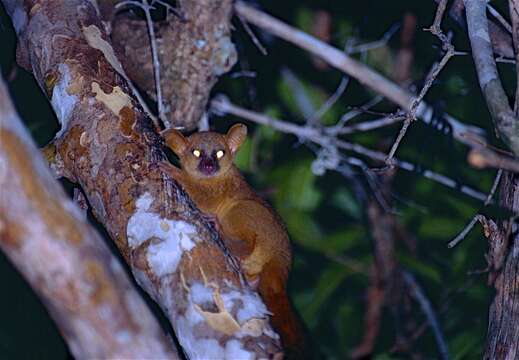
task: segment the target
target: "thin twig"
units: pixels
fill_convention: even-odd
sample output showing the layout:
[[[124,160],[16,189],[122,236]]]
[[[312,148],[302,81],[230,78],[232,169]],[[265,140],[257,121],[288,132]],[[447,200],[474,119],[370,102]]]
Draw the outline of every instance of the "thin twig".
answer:
[[[289,68],[283,67],[281,73],[283,79],[293,94],[293,98],[302,116],[309,122],[311,117],[316,111],[313,103],[311,98],[307,95],[304,84],[302,82]]]
[[[326,101],[312,116],[309,120],[310,123],[316,123],[338,100],[343,94],[347,87],[349,83],[349,77],[343,76],[340,83],[336,90]]]
[[[519,0],[509,0],[509,10],[512,27],[512,42],[514,50],[515,56],[516,74],[519,74]],[[519,117],[519,76],[516,75],[516,88],[513,112]]]
[[[129,87],[132,93],[135,97],[144,111],[151,120],[157,129],[161,128],[158,120],[149,108],[138,90],[129,77],[126,73],[122,65],[116,57],[112,54],[108,53],[108,48],[104,46],[100,46],[96,47],[95,44],[89,44],[92,46],[101,51],[105,56],[107,60],[112,66],[119,75],[125,80]],[[116,8],[121,7],[117,3]]]
[[[448,37],[443,32],[440,27],[441,22],[446,6],[448,0],[442,0],[438,6],[433,24],[430,28],[426,29],[439,38],[446,53],[445,53],[440,62],[433,65],[432,69],[428,75],[427,79],[418,96],[414,99],[410,109],[402,127],[396,139],[391,148],[385,163],[390,165],[394,156],[411,123],[416,120],[416,114],[418,107],[433,84],[438,75],[448,62],[455,54],[455,50]]]
[[[157,97],[158,115],[159,118],[167,129],[171,128],[171,124],[165,113],[165,109],[162,95],[162,91],[160,82],[161,78],[160,73],[160,65],[153,22],[150,11],[153,7],[148,2],[148,0],[142,0],[142,2],[131,0],[116,3],[116,8],[119,8],[131,5],[138,7],[144,12],[146,20],[151,49],[154,74],[154,78]]]
[[[361,122],[348,126],[343,127],[338,133],[342,135],[345,134],[349,134],[359,132],[363,132],[372,130],[383,127],[392,125],[396,123],[402,122],[406,117],[405,116],[391,115],[386,117],[367,121]]]
[[[452,240],[448,244],[448,248],[452,248],[459,244],[467,235],[471,230],[474,226],[478,220],[477,218],[479,214],[478,212],[472,219],[458,235]],[[483,205],[486,206],[490,203],[500,181],[502,174],[503,170],[499,169],[494,180],[492,187]]]
[[[267,50],[262,44],[258,38],[254,33],[246,21],[244,21],[243,17],[239,15],[237,16],[241,24],[249,36],[256,47],[257,47],[261,54],[265,56],[269,54]]]
[[[438,348],[441,359],[445,360],[449,360],[449,352],[447,343],[434,310],[430,302],[412,274],[404,270],[403,275],[404,281],[409,288],[412,296],[416,300],[425,316],[430,327],[433,332]]]
[[[512,33],[512,27],[506,20],[492,5],[488,4],[487,3],[487,8],[489,11],[500,23],[509,33]]]
[[[153,22],[150,12],[151,7],[149,5],[147,0],[142,0],[144,5],[143,9],[145,14],[149,35],[151,47],[154,72],[154,77],[157,96],[158,111],[158,115],[161,120],[166,128],[171,128],[171,124],[166,117],[164,103],[162,95],[161,83],[160,68],[160,62],[157,48],[156,39]]]
[[[248,5],[242,1],[236,1],[235,10],[247,21],[271,33],[304,49],[360,82],[379,94],[409,111],[415,97],[396,84],[365,65],[353,59],[342,51],[327,44],[306,33],[288,25],[273,17]],[[482,130],[476,127],[464,124],[447,114],[445,117],[453,129],[452,133],[454,138],[464,144],[474,146],[474,139],[479,138]],[[423,101],[417,109],[417,117],[429,125],[431,121],[432,110]]]
[[[357,108],[354,108],[341,116],[341,117],[337,124],[325,130],[331,135],[345,134],[349,133],[345,126],[346,123],[357,116],[366,112],[374,106],[382,101],[383,97],[379,95],[369,101],[365,104]]]
[[[374,41],[367,43],[351,46],[353,45],[346,46],[345,52],[350,55],[357,53],[361,53],[376,49],[386,45],[392,37],[400,27],[400,24],[393,24],[379,40]]]
[[[387,156],[381,152],[369,149],[361,145],[337,139],[332,136],[326,136],[326,132],[309,126],[300,126],[286,121],[275,119],[266,115],[248,110],[235,105],[220,95],[211,102],[211,108],[215,113],[226,114],[230,114],[261,124],[269,126],[279,131],[295,135],[300,139],[308,140],[323,147],[335,146],[339,149],[350,151],[380,162],[384,162]],[[486,195],[470,187],[460,184],[456,181],[441,174],[426,169],[424,170],[410,162],[394,159],[394,165],[397,167],[407,171],[418,172],[424,177],[451,188],[456,189],[465,194],[481,201],[486,200]]]

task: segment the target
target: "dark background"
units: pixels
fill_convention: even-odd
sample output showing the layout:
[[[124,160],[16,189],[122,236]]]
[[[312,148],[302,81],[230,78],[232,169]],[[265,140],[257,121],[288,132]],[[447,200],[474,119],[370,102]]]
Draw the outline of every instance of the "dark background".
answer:
[[[372,240],[364,203],[356,194],[351,182],[337,172],[328,172],[319,178],[312,174],[310,166],[315,156],[312,150],[290,135],[283,135],[265,127],[248,123],[251,136],[236,160],[251,183],[268,198],[286,222],[294,247],[294,267],[290,282],[291,295],[323,357],[343,360],[362,339],[366,292],[370,279],[368,271],[355,271],[333,258],[337,255],[354,259],[369,269],[372,262]],[[494,292],[486,285],[486,275],[468,275],[471,271],[485,268],[486,241],[478,225],[460,246],[449,250],[446,245],[482,207],[481,202],[423,178],[420,174],[399,171],[394,179],[389,199],[399,221],[416,242],[416,254],[411,254],[403,244],[397,242],[397,258],[402,266],[414,274],[436,311],[453,359],[481,358],[485,341],[488,309]],[[320,71],[306,52],[260,31],[255,31],[268,50],[267,56],[261,54],[235,18],[234,40],[239,50],[240,60],[231,73],[223,77],[213,93],[225,93],[233,101],[245,107],[291,121],[303,123],[304,118],[281,69],[289,69],[299,78],[308,97],[317,110],[335,90],[343,75],[332,68]],[[378,40],[393,26],[400,24],[405,13],[413,14],[417,20],[416,36],[412,46],[416,56],[412,68],[413,85],[420,87],[431,66],[442,55],[439,41],[432,35],[421,30],[432,24],[437,5],[431,0],[353,1],[261,1],[261,8],[306,31],[310,31],[313,17],[317,10],[327,11],[332,17],[331,43],[341,49],[349,38],[356,45]],[[48,314],[32,291],[4,257],[0,253],[0,283],[4,289],[0,298],[0,359],[61,359],[69,356],[66,347]],[[490,189],[495,172],[474,170],[466,164],[467,149],[445,134],[416,121],[411,127],[398,152],[398,157],[437,171],[484,192]],[[9,19],[0,5],[0,66],[20,114],[39,147],[51,140],[59,127],[49,103],[30,74],[15,65],[15,36]],[[440,75],[426,99],[464,122],[485,128],[492,143],[502,146],[495,138],[491,122],[478,86],[471,56],[455,56]],[[432,333],[428,330],[416,340],[410,353],[391,353],[398,325],[392,315],[385,311],[374,359],[437,358],[438,352]],[[335,123],[343,113],[370,100],[375,95],[352,79],[345,92],[322,120],[327,126]],[[392,76],[395,57],[400,45],[398,30],[387,44],[362,55],[353,55],[388,77]],[[345,138],[372,148],[387,152],[399,129],[399,125]],[[442,29],[451,31],[457,51],[470,51],[466,33],[447,18]],[[513,95],[514,69],[513,64],[501,64],[500,70],[509,94]],[[215,129],[224,130],[239,119],[229,117],[213,117],[211,123]],[[414,323],[421,324],[425,319],[418,306],[411,302]],[[355,169],[369,199],[374,195],[361,170]],[[392,113],[397,108],[383,101],[373,110]],[[255,71],[255,78],[232,76],[240,70]],[[493,1],[493,5],[506,14],[505,1]],[[352,121],[381,117],[368,114]],[[497,209],[486,207],[483,212],[497,213]],[[69,193],[73,185],[64,183]]]

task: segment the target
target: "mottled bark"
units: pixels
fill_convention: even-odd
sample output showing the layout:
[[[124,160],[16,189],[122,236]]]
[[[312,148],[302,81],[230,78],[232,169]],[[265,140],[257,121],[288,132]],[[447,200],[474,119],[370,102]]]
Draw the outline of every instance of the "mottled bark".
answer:
[[[106,246],[101,238],[85,220],[79,209],[66,196],[58,182],[54,180],[43,158],[20,121],[10,101],[6,87],[0,78],[0,247],[40,297],[58,326],[72,353],[77,359],[106,358],[148,358],[177,359],[173,343],[166,338],[157,322],[131,283],[122,267]]]
[[[172,324],[179,341],[189,358],[217,358],[272,357],[280,353],[278,336],[271,330],[267,310],[258,295],[248,287],[237,269],[236,262],[226,250],[215,229],[209,225],[175,181],[160,168],[167,161],[162,151],[160,139],[139,106],[129,94],[127,86],[118,73],[122,70],[92,2],[85,0],[55,1],[25,1],[3,0],[19,36],[20,44],[36,79],[49,97],[62,127],[54,141],[55,150],[53,163],[60,173],[81,185],[98,220],[104,225],[131,268],[138,282],[160,305]]]
[[[220,75],[224,74],[235,64],[237,57],[235,48],[230,38],[230,20],[232,13],[232,0],[183,0],[179,1],[178,16],[172,15],[165,21],[156,25],[157,43],[161,67],[161,86],[166,106],[166,114],[173,125],[190,131],[196,128],[201,117],[206,108],[210,92]],[[122,62],[128,74],[150,96],[155,99],[155,89],[148,32],[144,21],[132,19],[125,16],[113,17],[113,28],[111,36],[115,45],[123,51]]]
[[[500,190],[499,204],[507,209],[511,209],[516,216],[497,223],[487,219],[484,223],[485,235],[489,240],[489,265],[491,272],[490,280],[495,279],[494,283],[496,290],[496,294],[490,309],[485,359],[517,359],[519,355],[519,301],[519,226],[518,222],[519,206],[519,175],[509,173],[503,175]]]

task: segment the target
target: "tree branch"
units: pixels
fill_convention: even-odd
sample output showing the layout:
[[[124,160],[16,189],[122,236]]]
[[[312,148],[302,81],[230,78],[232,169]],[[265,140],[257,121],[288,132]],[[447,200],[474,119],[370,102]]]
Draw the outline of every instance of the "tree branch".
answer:
[[[486,1],[472,0],[464,0],[467,18],[468,30],[472,50],[472,54],[475,64],[481,89],[485,98],[490,113],[496,127],[505,142],[510,148],[516,156],[519,156],[519,120],[515,115],[508,102],[507,96],[503,88],[498,74],[488,31],[488,21],[486,15]]]
[[[516,359],[519,353],[519,328],[517,324],[519,320],[519,296],[518,292],[519,286],[519,226],[517,219],[519,212],[519,175],[505,172],[502,177],[499,195],[499,205],[506,209],[510,209],[514,215],[499,221],[486,220],[483,216],[479,219],[483,224],[485,237],[489,240],[489,251],[487,256],[490,271],[489,280],[495,287],[496,294],[489,309],[489,318],[486,349],[484,359]]]
[[[168,127],[182,128],[188,131],[195,129],[206,108],[210,92],[218,77],[230,70],[237,60],[237,53],[230,37],[230,20],[232,13],[232,0],[181,0],[177,2],[179,16],[154,24],[158,57],[160,64],[160,87],[153,82],[157,66],[150,50],[150,37],[146,22],[125,17],[121,15],[113,19],[113,31],[111,35],[115,45],[123,50],[124,55],[121,60],[130,77],[153,98],[158,101],[155,88],[161,88],[165,105],[164,111],[169,121]],[[132,32],[132,37],[127,36]]]
[[[512,40],[509,33],[505,32],[495,21],[491,20],[489,22],[489,33],[494,52],[501,58],[505,58],[510,59],[514,57],[514,51],[512,45]],[[450,8],[449,13],[450,18],[454,20],[465,32],[466,30],[466,23],[464,13],[464,9],[463,0],[454,0]],[[435,0],[436,4],[444,0]]]
[[[342,51],[327,44],[295,28],[288,25],[265,13],[255,9],[242,1],[237,1],[235,5],[235,11],[247,21],[319,57],[334,67],[356,79],[361,83],[377,93],[382,95],[407,111],[411,110],[415,97],[394,83],[365,65],[351,58]],[[462,143],[471,146],[476,146],[481,130],[473,126],[463,124],[446,113],[445,118],[453,128],[453,137]],[[422,101],[417,108],[416,116],[426,123],[430,124],[432,117],[432,109]]]
[[[439,351],[441,359],[445,360],[449,360],[449,354],[448,347],[434,310],[433,309],[430,302],[425,295],[423,291],[418,284],[410,272],[404,272],[403,277],[406,284],[410,289],[412,295],[419,304],[421,308],[427,319],[427,321],[433,332]]]
[[[161,140],[137,103],[128,95],[127,84],[118,76],[106,55],[114,53],[93,3],[87,0],[51,1],[44,2],[4,0],[19,37],[19,45],[28,53],[35,78],[48,95],[62,128],[54,140],[57,161],[62,162],[66,177],[82,185],[96,217],[105,227],[128,263],[138,282],[162,308],[173,327],[180,343],[189,359],[204,358],[274,357],[281,353],[279,339],[270,326],[267,309],[257,294],[246,285],[234,259],[227,250],[217,232],[204,218],[174,179],[162,170],[167,161],[162,149]]]
[[[509,9],[512,26],[512,37],[515,55],[516,67],[516,88],[514,108],[515,114],[519,116],[519,0],[509,0]]]
[[[75,358],[80,359],[103,358],[147,358],[178,359],[173,343],[166,338],[157,322],[130,282],[122,267],[106,246],[101,238],[86,221],[79,210],[66,196],[58,183],[54,180],[41,155],[21,122],[10,101],[6,87],[0,77],[0,170],[0,247],[38,294],[58,326]]]
[[[292,134],[301,139],[313,142],[325,148],[332,147],[339,149],[350,151],[379,162],[385,162],[387,155],[381,152],[369,149],[361,145],[334,138],[334,133],[325,130],[321,131],[315,128],[306,126],[300,126],[283,120],[275,119],[260,113],[255,112],[245,109],[233,104],[224,97],[218,97],[211,101],[211,106],[214,111],[221,114],[230,114],[261,124],[269,126],[279,131]],[[420,174],[425,177],[450,188],[458,189],[463,193],[476,199],[483,201],[486,199],[486,195],[470,187],[463,185],[460,186],[456,181],[438,173],[428,170],[421,170]],[[419,171],[418,167],[411,163],[403,160],[394,159],[394,165],[399,168],[408,171]],[[351,164],[363,166],[354,160]]]

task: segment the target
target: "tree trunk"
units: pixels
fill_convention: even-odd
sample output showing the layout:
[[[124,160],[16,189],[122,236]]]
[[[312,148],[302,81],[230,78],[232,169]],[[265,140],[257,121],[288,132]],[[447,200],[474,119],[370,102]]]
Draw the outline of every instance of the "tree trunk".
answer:
[[[499,271],[495,279],[496,295],[490,308],[489,315],[489,321],[485,359],[517,359],[519,355],[519,237],[519,227],[517,217],[519,210],[519,174],[504,174],[500,189],[500,204],[503,208],[512,210],[516,216],[512,218],[499,222],[496,227],[490,226],[485,226],[485,232],[490,241],[490,253],[503,253],[504,263],[501,268],[493,269]]]

